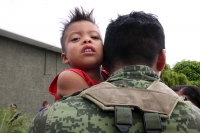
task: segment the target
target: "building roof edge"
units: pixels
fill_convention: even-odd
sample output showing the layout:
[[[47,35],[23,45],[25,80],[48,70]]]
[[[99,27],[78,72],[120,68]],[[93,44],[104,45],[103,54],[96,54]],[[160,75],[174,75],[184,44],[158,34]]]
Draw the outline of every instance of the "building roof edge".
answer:
[[[16,40],[32,45],[43,48],[49,50],[60,53],[63,52],[60,50],[62,49],[56,46],[51,45],[37,40],[27,37],[25,37],[25,36],[14,33],[1,28],[0,29],[0,35],[6,37]]]

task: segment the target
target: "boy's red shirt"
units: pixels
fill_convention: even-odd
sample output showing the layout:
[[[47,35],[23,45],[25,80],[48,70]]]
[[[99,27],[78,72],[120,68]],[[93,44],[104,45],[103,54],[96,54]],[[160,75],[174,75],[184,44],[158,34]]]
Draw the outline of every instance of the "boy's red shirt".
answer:
[[[100,83],[92,79],[83,71],[79,69],[71,68],[67,68],[69,69],[65,69],[64,71],[69,70],[74,72],[81,76],[86,82],[89,86],[92,86],[95,85]],[[57,80],[60,73],[56,75],[56,76],[51,83],[49,87],[49,90],[48,90],[50,94],[54,95],[56,101],[61,99],[57,96]],[[107,73],[105,70],[102,70],[101,73],[105,80],[109,77],[108,71]]]

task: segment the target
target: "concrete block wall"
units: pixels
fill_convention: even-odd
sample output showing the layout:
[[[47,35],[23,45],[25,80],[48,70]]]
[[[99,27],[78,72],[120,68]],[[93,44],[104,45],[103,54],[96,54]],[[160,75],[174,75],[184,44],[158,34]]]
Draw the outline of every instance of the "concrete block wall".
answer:
[[[30,115],[35,115],[42,106],[42,102],[46,100],[51,104],[54,102],[54,97],[48,93],[48,86],[55,76],[58,73],[67,67],[67,66],[61,63],[60,53],[55,52],[41,48],[21,42],[8,38],[0,36],[0,108],[6,107],[12,103],[17,103],[18,109],[25,113],[32,114]]]

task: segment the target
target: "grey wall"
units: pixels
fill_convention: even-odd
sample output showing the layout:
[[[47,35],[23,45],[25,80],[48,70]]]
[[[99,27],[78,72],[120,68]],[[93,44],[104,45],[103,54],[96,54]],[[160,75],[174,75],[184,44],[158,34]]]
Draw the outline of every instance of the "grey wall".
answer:
[[[27,44],[1,36],[0,37],[0,108],[7,107],[11,103],[15,103],[18,105],[18,109],[25,113],[35,115],[42,106],[42,102],[46,100],[51,104],[54,102],[54,97],[48,93],[48,87],[50,83],[53,79],[55,75],[68,66],[61,63],[60,53],[58,53],[41,48]]]

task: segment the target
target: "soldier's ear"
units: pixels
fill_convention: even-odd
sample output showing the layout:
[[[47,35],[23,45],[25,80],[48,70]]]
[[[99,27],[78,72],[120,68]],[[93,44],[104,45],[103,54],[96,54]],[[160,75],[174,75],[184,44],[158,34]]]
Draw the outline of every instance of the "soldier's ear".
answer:
[[[67,57],[66,53],[62,53],[61,55],[62,63],[67,64],[69,64],[69,61]]]
[[[166,62],[166,51],[167,50],[163,49],[162,50],[159,54],[157,60],[157,62],[156,67],[158,71],[162,71],[164,69]]]
[[[166,61],[166,50],[164,49],[163,48],[159,54],[158,54],[156,59],[152,67],[153,69],[159,77],[160,77],[162,69],[163,70],[164,69]]]

